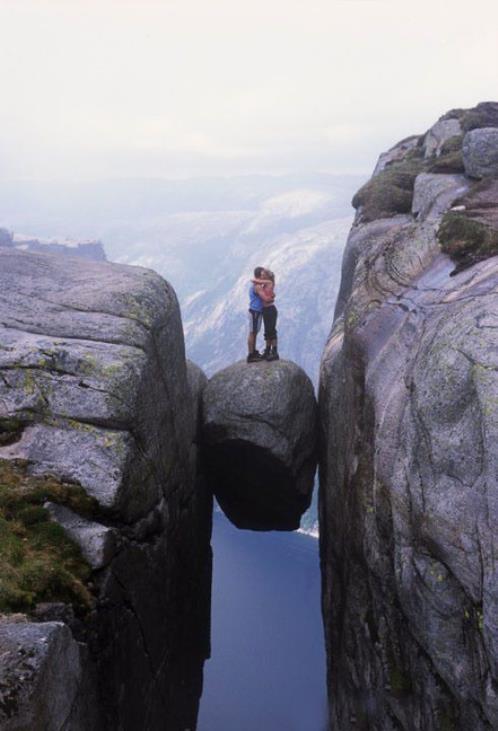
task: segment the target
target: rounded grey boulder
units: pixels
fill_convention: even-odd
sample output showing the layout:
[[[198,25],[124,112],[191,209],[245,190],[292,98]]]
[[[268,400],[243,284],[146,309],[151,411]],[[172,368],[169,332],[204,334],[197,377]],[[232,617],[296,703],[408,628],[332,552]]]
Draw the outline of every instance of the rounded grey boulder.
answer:
[[[229,519],[238,527],[256,530],[293,530],[298,528],[301,516],[310,505],[316,464],[317,440],[317,405],[311,381],[301,368],[289,361],[251,363],[239,362],[215,374],[210,380],[203,394],[203,442],[205,462],[210,485],[220,505]]]
[[[465,136],[463,143],[463,159],[466,174],[470,177],[480,179],[486,177],[498,177],[498,128],[489,127],[470,130]]]

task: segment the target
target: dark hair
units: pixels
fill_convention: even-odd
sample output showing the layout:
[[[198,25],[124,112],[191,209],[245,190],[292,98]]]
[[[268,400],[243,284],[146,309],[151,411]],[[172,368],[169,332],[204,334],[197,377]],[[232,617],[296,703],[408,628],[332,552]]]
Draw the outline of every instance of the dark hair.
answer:
[[[254,277],[256,278],[260,278],[264,270],[264,267],[259,266],[254,269]]]

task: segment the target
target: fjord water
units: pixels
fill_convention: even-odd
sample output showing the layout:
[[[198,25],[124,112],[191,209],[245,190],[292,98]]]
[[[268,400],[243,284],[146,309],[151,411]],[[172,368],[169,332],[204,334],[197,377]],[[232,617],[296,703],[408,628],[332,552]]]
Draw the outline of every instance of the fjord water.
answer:
[[[320,577],[317,539],[300,533],[261,532],[243,531],[236,528],[219,512],[215,512],[212,543],[214,556],[212,615],[212,656],[204,667],[204,688],[199,714],[198,731],[324,731],[326,723],[325,655],[320,606]]]

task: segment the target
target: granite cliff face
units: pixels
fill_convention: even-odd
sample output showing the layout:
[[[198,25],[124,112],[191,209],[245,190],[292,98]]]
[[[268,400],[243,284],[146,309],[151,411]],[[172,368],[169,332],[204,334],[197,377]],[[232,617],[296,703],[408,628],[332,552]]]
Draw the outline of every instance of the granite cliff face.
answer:
[[[356,218],[344,253],[342,283],[333,326],[321,363],[320,420],[322,433],[320,503],[323,614],[326,634],[331,728],[337,731],[352,729],[480,730],[498,728],[498,599],[496,522],[498,518],[497,448],[498,426],[498,221],[497,154],[498,104],[487,103],[470,110],[456,110],[444,116],[426,134],[405,140],[380,158],[372,179],[355,195]]]
[[[209,652],[211,499],[198,468],[197,449],[199,402],[203,379],[193,365],[187,370],[179,309],[173,289],[155,273],[143,269],[21,252],[7,245],[0,248],[0,433],[2,569],[11,570],[6,529],[13,525],[11,541],[18,553],[17,585],[0,585],[0,611],[22,611],[24,621],[12,623],[7,616],[0,624],[0,727],[10,731],[24,729],[194,729],[202,681],[202,665]],[[58,541],[61,563],[70,549],[52,526],[61,525],[82,553],[61,568],[52,563],[45,582],[35,582],[29,562],[38,561],[36,575],[58,551],[50,541]],[[22,535],[33,553],[27,554],[14,542]],[[84,561],[88,572],[66,573]],[[62,589],[78,600],[59,599]],[[43,548],[43,565],[37,552]]]

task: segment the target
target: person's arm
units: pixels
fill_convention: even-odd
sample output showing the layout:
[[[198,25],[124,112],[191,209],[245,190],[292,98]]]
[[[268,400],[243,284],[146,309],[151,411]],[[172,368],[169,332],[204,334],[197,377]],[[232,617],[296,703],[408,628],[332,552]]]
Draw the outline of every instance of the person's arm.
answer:
[[[264,303],[271,303],[274,301],[275,297],[273,290],[264,286],[264,284],[259,285],[255,285],[255,290],[258,296],[262,299]]]

